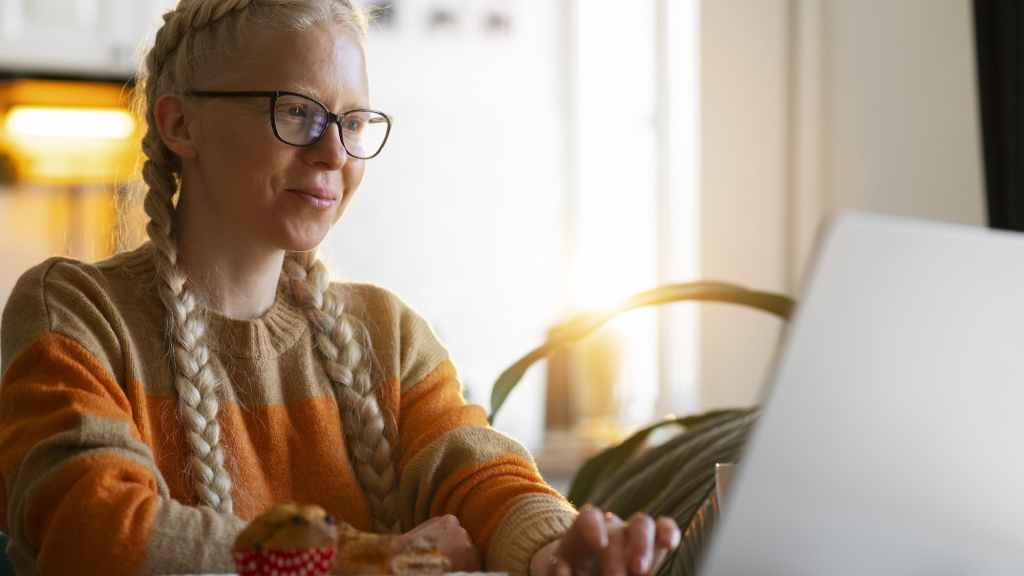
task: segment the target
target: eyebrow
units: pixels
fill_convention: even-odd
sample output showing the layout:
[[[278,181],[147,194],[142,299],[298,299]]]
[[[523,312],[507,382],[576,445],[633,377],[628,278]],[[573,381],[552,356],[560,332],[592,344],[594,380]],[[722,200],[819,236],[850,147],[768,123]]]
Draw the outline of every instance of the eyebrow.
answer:
[[[305,94],[322,103],[326,102],[327,99],[315,88],[311,86],[299,83],[291,85],[293,86],[287,90],[301,94]],[[364,104],[360,103],[355,103],[356,107],[363,107]],[[347,110],[350,106],[343,107]],[[367,101],[365,105],[370,105]]]
[[[307,95],[319,101],[323,102],[325,99],[320,92],[311,86],[303,84],[294,84],[286,90]]]

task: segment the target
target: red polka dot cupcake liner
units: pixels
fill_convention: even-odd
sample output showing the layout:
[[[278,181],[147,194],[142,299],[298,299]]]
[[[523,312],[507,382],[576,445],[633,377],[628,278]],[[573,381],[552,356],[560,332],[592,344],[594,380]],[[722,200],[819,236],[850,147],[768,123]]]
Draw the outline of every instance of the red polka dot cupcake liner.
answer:
[[[314,549],[298,550],[234,551],[234,558],[237,572],[239,576],[325,576],[329,574],[331,569],[336,550],[332,547]]]

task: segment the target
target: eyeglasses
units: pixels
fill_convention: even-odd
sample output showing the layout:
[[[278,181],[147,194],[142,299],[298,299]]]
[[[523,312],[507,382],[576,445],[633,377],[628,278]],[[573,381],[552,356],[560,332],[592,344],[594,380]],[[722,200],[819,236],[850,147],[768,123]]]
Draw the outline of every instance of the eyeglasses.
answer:
[[[354,109],[338,114],[331,112],[318,101],[298,93],[283,91],[190,91],[190,95],[200,97],[250,98],[265,97],[271,98],[270,121],[274,134],[281,142],[298,147],[308,147],[317,143],[326,131],[329,123],[337,123],[342,144],[349,156],[360,159],[369,159],[378,155],[387,140],[391,127],[391,118],[383,112],[367,109]]]

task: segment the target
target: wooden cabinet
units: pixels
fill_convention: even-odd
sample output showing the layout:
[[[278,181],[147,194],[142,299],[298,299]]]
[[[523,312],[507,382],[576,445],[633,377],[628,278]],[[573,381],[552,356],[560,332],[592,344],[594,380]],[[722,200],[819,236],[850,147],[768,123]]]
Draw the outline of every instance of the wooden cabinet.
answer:
[[[57,74],[79,76],[127,77],[134,73],[142,44],[151,38],[160,21],[160,15],[175,4],[175,0],[0,0],[0,71],[11,73]]]

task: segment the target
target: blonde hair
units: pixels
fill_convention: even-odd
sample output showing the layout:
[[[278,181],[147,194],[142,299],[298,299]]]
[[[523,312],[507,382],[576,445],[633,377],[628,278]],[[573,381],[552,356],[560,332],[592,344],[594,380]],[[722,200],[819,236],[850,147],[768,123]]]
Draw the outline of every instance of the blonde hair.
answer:
[[[173,362],[179,417],[184,425],[190,457],[187,465],[200,503],[225,513],[232,513],[231,479],[227,471],[218,420],[218,383],[208,369],[209,351],[206,341],[205,306],[178,263],[178,247],[174,219],[181,175],[181,160],[161,141],[154,118],[154,103],[162,94],[183,94],[192,89],[199,71],[214,57],[221,57],[239,46],[243,34],[257,26],[300,31],[323,22],[342,23],[365,41],[368,14],[349,0],[181,0],[175,9],[167,13],[140,70],[136,107],[144,115],[148,128],[141,145],[145,156],[142,172],[146,187],[144,210],[149,219],[146,232],[153,245],[159,282],[158,294],[167,314],[167,332]],[[284,291],[305,313],[312,328],[313,338],[338,399],[347,445],[357,476],[368,498],[375,530],[392,531],[398,530],[397,483],[392,447],[385,432],[385,416],[377,398],[370,372],[369,338],[365,327],[330,290],[328,272],[312,251],[286,253],[281,279]]]

